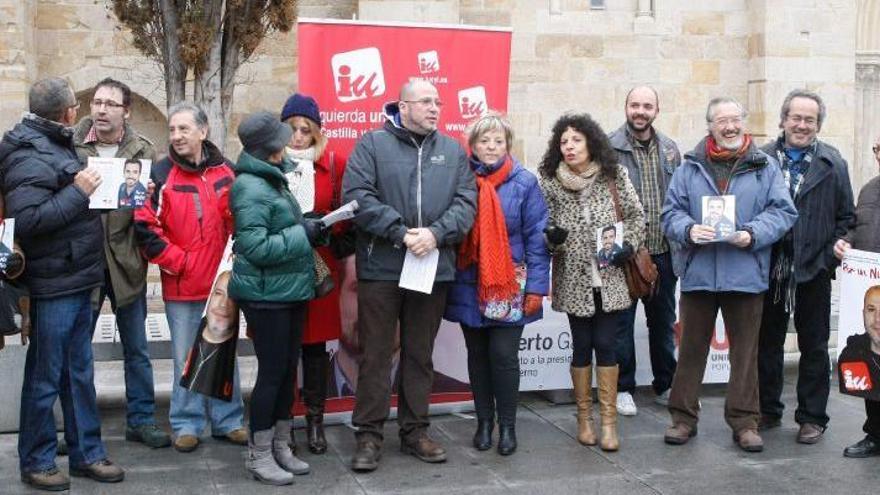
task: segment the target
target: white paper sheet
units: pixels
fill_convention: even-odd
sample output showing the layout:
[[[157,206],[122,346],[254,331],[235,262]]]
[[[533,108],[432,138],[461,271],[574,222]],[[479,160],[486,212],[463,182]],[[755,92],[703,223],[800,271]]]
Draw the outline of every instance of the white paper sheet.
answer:
[[[428,294],[431,294],[437,270],[439,257],[439,250],[435,248],[428,253],[421,257],[417,256],[411,251],[407,250],[400,278],[399,287]]]

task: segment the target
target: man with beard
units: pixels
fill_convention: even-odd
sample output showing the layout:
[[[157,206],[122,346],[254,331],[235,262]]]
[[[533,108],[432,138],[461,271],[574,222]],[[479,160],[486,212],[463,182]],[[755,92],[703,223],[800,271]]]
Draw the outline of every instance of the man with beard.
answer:
[[[805,444],[815,444],[821,439],[829,420],[826,410],[830,387],[828,344],[830,334],[831,280],[838,262],[833,253],[833,246],[837,240],[843,238],[854,220],[853,195],[846,162],[835,147],[816,139],[826,115],[824,102],[817,93],[801,89],[790,91],[784,101],[780,113],[781,136],[761,149],[766,153],[777,158],[782,168],[783,177],[800,216],[793,227],[773,248],[770,289],[766,295],[761,325],[759,351],[759,374],[762,429],[780,426],[784,407],[781,397],[783,387],[784,345],[790,317],[793,312],[800,353],[797,388],[798,407],[795,412],[795,421],[800,425],[796,441]]]
[[[659,99],[655,90],[647,86],[638,86],[629,91],[625,103],[626,123],[609,135],[609,139],[637,192],[645,211],[646,225],[646,245],[658,270],[657,289],[653,297],[642,299],[648,327],[650,357],[653,376],[652,387],[656,395],[655,400],[660,405],[668,405],[669,392],[676,366],[674,351],[675,293],[677,278],[673,271],[669,245],[661,230],[660,215],[664,198],[674,171],[680,165],[681,155],[675,142],[654,128],[653,123],[659,112]],[[631,395],[635,389],[636,360],[634,336],[637,301],[630,309],[623,312],[617,331],[617,359],[620,372],[618,380],[617,410],[619,415],[634,416],[638,411]]]
[[[730,373],[725,408],[725,420],[733,431],[734,442],[746,452],[763,451],[763,441],[757,432],[759,415],[757,358],[759,326],[763,303],[763,294],[768,288],[768,269],[772,245],[794,224],[797,214],[784,183],[778,163],[755,146],[744,128],[745,110],[739,102],[729,96],[710,100],[706,114],[709,133],[686,158],[673,175],[661,216],[664,233],[681,248],[674,251],[676,269],[681,278],[680,321],[682,330],[678,366],[673,380],[669,402],[673,425],[666,430],[665,442],[680,446],[696,435],[699,412],[699,394],[718,311],[722,311],[729,348]],[[734,195],[739,206],[738,229],[724,242],[706,244],[715,238],[715,228],[700,223],[703,196]]]

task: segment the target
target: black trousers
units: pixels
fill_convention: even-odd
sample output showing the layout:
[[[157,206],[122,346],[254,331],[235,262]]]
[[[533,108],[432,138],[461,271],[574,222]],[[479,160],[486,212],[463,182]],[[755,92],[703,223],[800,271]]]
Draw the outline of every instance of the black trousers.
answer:
[[[524,326],[498,326],[474,328],[462,325],[468,356],[468,371],[477,417],[481,420],[494,420],[497,410],[498,424],[515,424],[516,413],[520,379],[519,354],[519,345]]]
[[[245,316],[252,329],[252,340],[258,363],[257,377],[251,398],[249,427],[251,432],[262,431],[273,427],[276,421],[290,419],[290,411],[293,400],[293,372],[298,363],[306,306],[305,302],[292,303],[291,307],[281,308],[262,308],[257,304],[242,302],[241,306]]]
[[[830,388],[830,362],[828,352],[828,343],[830,335],[830,313],[831,281],[829,272],[823,271],[813,279],[796,285],[794,320],[800,356],[797,385],[798,406],[795,412],[795,421],[800,424],[813,423],[824,427],[828,424],[829,418],[826,411]],[[758,361],[761,415],[773,418],[782,418],[784,406],[781,400],[784,378],[784,343],[790,315],[782,302],[773,302],[776,283],[772,282],[765,296],[760,333]]]
[[[571,367],[585,367],[591,365],[593,352],[596,356],[596,365],[605,367],[617,365],[615,350],[617,339],[617,331],[620,320],[623,316],[623,311],[605,312],[602,308],[601,296],[598,290],[594,290],[594,302],[596,310],[592,317],[581,317],[568,314],[572,338],[573,353]]]
[[[867,416],[866,421],[863,427],[864,432],[875,441],[880,442],[880,401],[874,401],[866,399],[865,402],[865,407]]]
[[[378,281],[358,280],[358,331],[362,353],[359,363],[356,403],[352,416],[352,423],[357,429],[356,437],[367,437],[380,443],[383,439],[383,424],[390,412],[391,387],[391,372],[395,338],[399,323],[400,357],[398,371],[398,416],[399,434],[403,441],[415,441],[429,426],[428,410],[433,378],[432,356],[434,343],[445,307],[449,283],[435,283],[431,295],[399,288],[397,281]]]

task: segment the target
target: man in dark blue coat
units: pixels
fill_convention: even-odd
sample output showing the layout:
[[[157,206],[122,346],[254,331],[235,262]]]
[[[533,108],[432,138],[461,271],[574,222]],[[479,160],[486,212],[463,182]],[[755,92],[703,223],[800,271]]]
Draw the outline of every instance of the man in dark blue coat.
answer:
[[[779,160],[785,181],[799,214],[797,222],[773,248],[770,288],[765,297],[759,343],[759,364],[761,428],[780,426],[784,406],[780,399],[783,387],[784,344],[790,317],[793,312],[800,353],[795,420],[800,426],[796,439],[799,443],[814,444],[820,440],[829,421],[826,410],[830,387],[830,370],[829,355],[831,280],[838,262],[833,253],[833,246],[837,240],[843,238],[854,220],[853,195],[846,162],[835,147],[816,139],[827,113],[820,95],[810,91],[797,89],[788,94],[782,105],[779,128],[783,131],[777,140],[763,147],[763,151]]]
[[[43,490],[61,490],[69,488],[69,479],[57,469],[55,462],[57,442],[52,408],[59,395],[66,420],[65,439],[69,448],[69,471],[72,476],[85,476],[104,482],[121,482],[125,473],[108,459],[101,438],[93,376],[91,340],[93,323],[92,292],[103,283],[104,266],[101,222],[99,216],[89,210],[89,199],[101,182],[100,174],[95,169],[84,169],[74,149],[71,125],[75,123],[78,104],[71,88],[63,78],[48,78],[35,83],[29,90],[30,112],[0,141],[0,189],[6,200],[6,215],[16,219],[16,236],[28,259],[22,279],[31,292],[32,333],[26,361],[22,391],[18,450],[22,481]]]

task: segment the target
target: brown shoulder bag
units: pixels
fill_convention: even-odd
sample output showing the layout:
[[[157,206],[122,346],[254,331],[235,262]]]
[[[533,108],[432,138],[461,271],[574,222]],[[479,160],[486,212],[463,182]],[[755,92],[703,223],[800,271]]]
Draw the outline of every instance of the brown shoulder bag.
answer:
[[[637,248],[633,256],[626,260],[623,268],[630,296],[635,300],[645,297],[651,297],[655,293],[658,274],[658,270],[647,248],[643,245]],[[621,222],[624,220],[620,203],[616,181],[612,179],[607,182],[611,194],[617,220]]]

